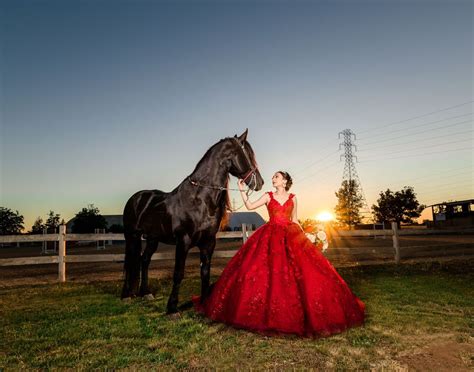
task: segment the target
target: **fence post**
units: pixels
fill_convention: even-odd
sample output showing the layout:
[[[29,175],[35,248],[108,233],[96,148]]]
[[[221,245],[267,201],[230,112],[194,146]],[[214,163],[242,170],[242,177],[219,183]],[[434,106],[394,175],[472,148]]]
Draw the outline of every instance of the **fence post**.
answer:
[[[66,225],[60,225],[59,228],[59,238],[58,263],[59,267],[58,270],[59,276],[58,278],[59,282],[65,282],[66,280],[66,263],[65,259],[66,255],[66,242],[65,238],[66,230]]]
[[[247,239],[247,225],[244,223],[242,223],[242,231],[243,239],[243,243],[245,243]]]
[[[393,241],[393,245],[395,252],[395,260],[396,264],[399,264],[400,262],[400,249],[399,242],[398,229],[397,222],[391,222],[391,225],[393,233],[392,237]]]
[[[105,246],[105,241],[97,240],[96,243],[97,250],[103,249],[107,248]],[[95,234],[98,234],[105,233],[105,229],[95,228]]]

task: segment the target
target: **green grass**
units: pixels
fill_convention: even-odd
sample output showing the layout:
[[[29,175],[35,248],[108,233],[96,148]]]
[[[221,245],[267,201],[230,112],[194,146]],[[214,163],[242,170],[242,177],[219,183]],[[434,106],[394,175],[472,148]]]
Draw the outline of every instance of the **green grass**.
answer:
[[[43,285],[0,289],[0,369],[93,368],[159,368],[172,369],[208,367],[224,369],[275,368],[280,369],[309,367],[339,370],[366,369],[396,366],[397,355],[408,349],[421,345],[434,336],[447,336],[458,342],[467,342],[472,338],[473,300],[474,262],[452,264],[421,264],[410,266],[385,266],[345,269],[338,270],[353,290],[367,305],[368,318],[364,327],[350,329],[344,333],[321,339],[304,339],[296,337],[267,337],[210,322],[192,310],[185,311],[175,318],[165,315],[165,307],[171,284],[169,280],[152,281],[152,288],[158,298],[150,303],[139,299],[125,305],[119,299],[121,282],[98,282],[90,284]],[[181,302],[199,291],[199,277],[184,279],[181,294]]]

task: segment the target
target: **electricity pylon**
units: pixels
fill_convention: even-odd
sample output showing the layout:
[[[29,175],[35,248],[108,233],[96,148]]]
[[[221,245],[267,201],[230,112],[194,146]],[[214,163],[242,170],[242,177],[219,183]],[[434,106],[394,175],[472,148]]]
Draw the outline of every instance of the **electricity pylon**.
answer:
[[[357,146],[352,143],[352,138],[356,141],[356,135],[350,129],[346,129],[338,134],[339,140],[341,137],[341,133],[343,136],[343,143],[339,144],[339,150],[344,149],[344,154],[340,154],[340,160],[344,157],[345,161],[342,182],[348,181],[349,186],[353,180],[358,186],[360,191],[360,195],[362,199],[362,208],[360,212],[363,219],[372,220],[372,215],[368,206],[361,182],[359,177],[355,166],[355,162],[357,162],[357,156],[353,154],[353,149],[357,152]]]

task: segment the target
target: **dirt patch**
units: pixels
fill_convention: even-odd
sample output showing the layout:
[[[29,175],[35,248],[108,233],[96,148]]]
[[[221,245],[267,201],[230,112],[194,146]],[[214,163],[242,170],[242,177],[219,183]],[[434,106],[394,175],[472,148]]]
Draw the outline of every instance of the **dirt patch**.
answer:
[[[474,345],[470,343],[459,343],[453,340],[442,340],[432,342],[426,345],[413,350],[402,352],[397,359],[401,366],[405,367],[409,370],[420,371],[472,371],[474,366],[473,362],[474,354]]]

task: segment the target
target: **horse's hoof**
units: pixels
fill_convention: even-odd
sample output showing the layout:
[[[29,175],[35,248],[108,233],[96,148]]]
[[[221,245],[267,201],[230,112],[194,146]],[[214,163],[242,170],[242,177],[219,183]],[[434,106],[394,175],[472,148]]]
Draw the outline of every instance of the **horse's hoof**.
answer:
[[[170,319],[175,320],[181,319],[182,316],[180,312],[175,312],[173,313],[167,313]]]
[[[178,313],[178,308],[175,306],[171,306],[173,307],[167,307],[166,315],[167,313],[167,315],[171,315],[177,313]]]
[[[122,303],[129,304],[133,301],[132,300],[131,297],[125,297],[127,298],[123,298],[121,299]]]
[[[151,294],[148,294],[142,297],[146,300],[149,301],[155,300],[154,299],[156,298],[152,295],[154,294],[149,293]]]

